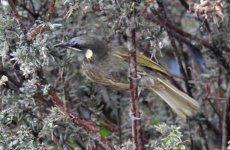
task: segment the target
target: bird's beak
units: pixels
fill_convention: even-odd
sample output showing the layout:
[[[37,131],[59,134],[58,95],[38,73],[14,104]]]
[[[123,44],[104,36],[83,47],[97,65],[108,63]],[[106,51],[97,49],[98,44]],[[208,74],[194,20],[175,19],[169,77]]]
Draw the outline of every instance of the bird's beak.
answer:
[[[54,44],[55,49],[56,47],[65,48],[66,48],[77,51],[83,51],[81,49],[75,48],[71,46],[73,45],[67,42],[63,42],[55,45]]]
[[[68,42],[61,42],[63,43],[59,43],[55,45],[54,46],[54,47],[58,47],[65,48],[73,46]]]

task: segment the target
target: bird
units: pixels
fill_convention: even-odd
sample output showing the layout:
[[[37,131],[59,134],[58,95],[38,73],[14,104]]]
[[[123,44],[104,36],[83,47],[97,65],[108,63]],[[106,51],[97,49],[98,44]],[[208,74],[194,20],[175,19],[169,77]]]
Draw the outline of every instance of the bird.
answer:
[[[55,48],[63,48],[70,49],[77,52],[82,68],[86,76],[92,81],[105,86],[111,87],[116,90],[129,90],[128,72],[127,74],[128,67],[129,53],[128,49],[124,46],[110,46],[104,41],[97,38],[93,36],[82,35],[80,36],[74,37],[69,40],[59,43],[54,45]],[[136,57],[138,75],[140,76],[139,87],[146,88],[155,93],[169,105],[177,115],[184,119],[191,117],[199,111],[200,107],[199,103],[194,99],[176,87],[167,79],[169,75],[168,71],[162,66],[156,62],[141,53],[137,50]]]

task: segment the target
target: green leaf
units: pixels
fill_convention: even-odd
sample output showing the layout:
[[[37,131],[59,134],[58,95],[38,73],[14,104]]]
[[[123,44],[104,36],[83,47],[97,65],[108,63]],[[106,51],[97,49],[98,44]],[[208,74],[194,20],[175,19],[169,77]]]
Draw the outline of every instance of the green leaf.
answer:
[[[101,128],[100,131],[99,131],[101,136],[107,136],[109,132],[106,128]]]
[[[156,117],[158,116],[154,116],[152,119],[152,121],[153,125],[157,125],[159,122],[158,118]]]
[[[68,142],[70,145],[70,146],[75,147],[77,147],[77,144],[75,139],[69,139]]]

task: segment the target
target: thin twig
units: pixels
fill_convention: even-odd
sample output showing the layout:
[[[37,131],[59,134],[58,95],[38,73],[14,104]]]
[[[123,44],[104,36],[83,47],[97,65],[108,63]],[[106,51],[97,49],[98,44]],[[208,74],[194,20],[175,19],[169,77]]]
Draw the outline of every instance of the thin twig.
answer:
[[[51,100],[50,101],[46,101],[48,102],[52,101],[52,105],[57,107],[61,113],[70,118],[73,123],[77,126],[81,128],[87,132],[90,136],[91,137],[95,139],[95,137],[101,147],[106,150],[115,150],[113,146],[108,140],[106,137],[100,135],[99,130],[100,129],[96,128],[91,120],[86,120],[81,117],[75,113],[70,111],[57,95],[54,88],[52,87],[51,87],[48,94],[51,98]],[[43,71],[41,70],[40,69],[37,73],[41,80],[41,82],[36,84],[38,89],[41,89],[41,83],[44,84],[48,84],[47,80],[44,78],[43,77]],[[42,100],[43,96],[40,97],[39,100]]]
[[[206,136],[205,137],[205,132],[202,125],[201,121],[198,120],[198,124],[200,128],[200,133],[202,137],[204,144],[205,150],[209,150],[209,148]]]
[[[56,107],[58,107],[61,112],[62,113],[67,116],[71,119],[73,123],[82,128],[89,134],[93,137],[96,137],[97,140],[102,147],[107,150],[114,150],[114,147],[108,142],[107,138],[102,136],[99,134],[99,130],[92,125],[94,124],[90,121],[84,120],[82,119],[74,113],[71,112],[64,104],[59,98],[56,94],[56,92],[51,88],[49,92],[49,94],[51,97],[52,102],[54,103]]]
[[[32,0],[30,0],[31,5],[32,7],[32,11],[35,12],[35,9],[34,4]]]
[[[171,44],[174,49],[173,53],[179,65],[180,73],[181,71],[184,80],[183,80],[185,83],[187,93],[191,96],[192,96],[192,93],[190,89],[189,79],[188,72],[186,72],[186,70],[183,65],[180,53],[183,53],[180,51],[179,53],[179,50],[176,44],[175,37],[174,37],[172,32],[168,29],[166,29],[167,32],[170,39]],[[172,17],[168,15],[170,15],[164,4],[163,0],[162,0],[160,4],[159,3],[160,8],[161,6],[163,11],[164,16],[171,24],[175,25],[175,21],[174,23],[171,19],[168,18]],[[191,124],[189,118],[187,121],[189,128],[189,134],[191,146],[191,150],[193,150],[194,149],[192,133],[191,132]],[[182,44],[179,40],[178,42]],[[185,60],[184,58],[183,60]]]
[[[185,7],[186,10],[190,9],[189,8],[189,4],[184,0],[179,0],[183,7]]]
[[[219,120],[222,120],[222,116],[223,117],[215,106],[214,103],[211,102],[211,98],[207,97],[207,100],[210,105],[219,118]]]
[[[50,3],[49,8],[47,12],[47,17],[51,17],[49,16],[53,13],[55,5],[55,0],[50,0]]]
[[[17,23],[18,23],[24,34],[25,36],[27,32],[27,30],[24,25],[20,17],[20,16],[17,11],[14,3],[13,0],[8,0],[9,5],[13,13],[13,15]]]
[[[223,112],[222,127],[222,148],[220,149],[225,150],[227,146],[226,146],[229,139],[229,133],[230,135],[229,131],[230,132],[228,129],[230,125],[228,123],[229,121],[228,120],[230,116],[230,104],[229,106],[230,102],[230,81],[228,84],[228,88],[226,93],[228,94],[226,94],[227,100],[223,103],[225,103],[224,106]]]
[[[98,128],[94,127],[93,122],[89,120],[85,120],[83,119],[75,113],[71,112],[60,99],[57,95],[54,88],[52,87],[51,87],[48,94],[51,98],[53,105],[57,107],[61,113],[69,117],[74,124],[79,127],[83,129],[92,137],[96,138],[99,143],[103,149],[104,148],[106,150],[115,150],[113,146],[109,142],[106,137],[101,136],[99,132]],[[43,73],[40,69],[38,72],[38,77],[39,75],[42,80],[41,79],[41,83],[46,84],[48,84],[47,80],[44,78],[43,77]],[[37,84],[38,89],[41,89],[41,85],[39,84]]]
[[[185,40],[188,39],[186,40],[194,41],[199,44],[202,45],[210,50],[214,55],[217,61],[224,67],[228,74],[230,74],[230,64],[227,60],[227,59],[223,57],[223,51],[230,51],[230,48],[225,46],[221,47],[222,48],[217,47],[217,45],[211,43],[211,41],[208,41],[197,36],[191,34],[183,30],[182,30],[175,26],[171,24],[169,20],[164,18],[160,16],[156,10],[152,9],[148,8],[150,9],[147,9],[147,13],[145,16],[146,19],[151,21],[173,32],[175,37],[181,39],[185,38]]]
[[[135,0],[133,0],[131,6],[131,15],[132,15],[130,19],[128,33],[127,32],[128,41],[127,46],[129,50],[130,54],[129,61],[129,70],[130,82],[131,102],[132,128],[132,134],[133,150],[143,150],[143,148],[141,136],[141,124],[139,108],[138,101],[138,80],[136,64],[136,40],[135,36],[136,32],[136,19],[135,21],[136,10],[135,6],[136,4]]]
[[[223,110],[223,118],[221,122],[222,124],[222,148],[220,149],[225,150],[226,149],[227,137],[227,131],[228,133],[227,128],[227,123],[226,125],[227,121],[226,123],[227,116],[227,112],[228,104],[225,100],[224,104],[225,102]]]

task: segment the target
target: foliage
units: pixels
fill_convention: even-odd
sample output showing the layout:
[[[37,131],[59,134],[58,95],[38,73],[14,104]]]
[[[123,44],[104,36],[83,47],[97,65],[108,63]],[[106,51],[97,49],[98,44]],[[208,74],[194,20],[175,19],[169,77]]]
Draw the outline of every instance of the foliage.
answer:
[[[119,0],[76,0],[48,1],[0,0],[0,7],[0,129],[0,149],[102,149],[101,142],[109,143],[117,149],[132,149],[131,134],[131,119],[129,109],[129,93],[115,90],[99,85],[90,81],[85,77],[77,56],[74,52],[54,48],[53,45],[78,35],[92,35],[104,40],[111,45],[125,45],[127,41],[126,33],[129,26],[131,1]],[[142,89],[139,95],[139,102],[142,114],[141,118],[142,126],[143,140],[146,148],[163,149],[184,149],[188,147],[199,147],[214,148],[227,147],[227,143],[230,139],[229,131],[230,127],[229,91],[230,81],[229,77],[230,69],[229,18],[229,2],[223,0],[201,1],[191,1],[187,2],[183,0],[178,1],[162,0],[136,0],[136,17],[137,29],[135,35],[138,50],[165,66],[172,75],[171,80],[201,104],[201,110],[198,115],[193,118],[189,118],[187,122],[178,118],[157,96]]]
[[[182,136],[182,133],[178,130],[181,128],[173,125],[169,126],[168,126],[165,124],[159,124],[158,126],[154,126],[156,127],[156,131],[160,132],[162,135],[162,136],[160,140],[162,141],[157,144],[156,145],[154,149],[158,150],[169,149],[176,149],[181,150],[185,149],[185,146],[184,141],[181,140]]]

